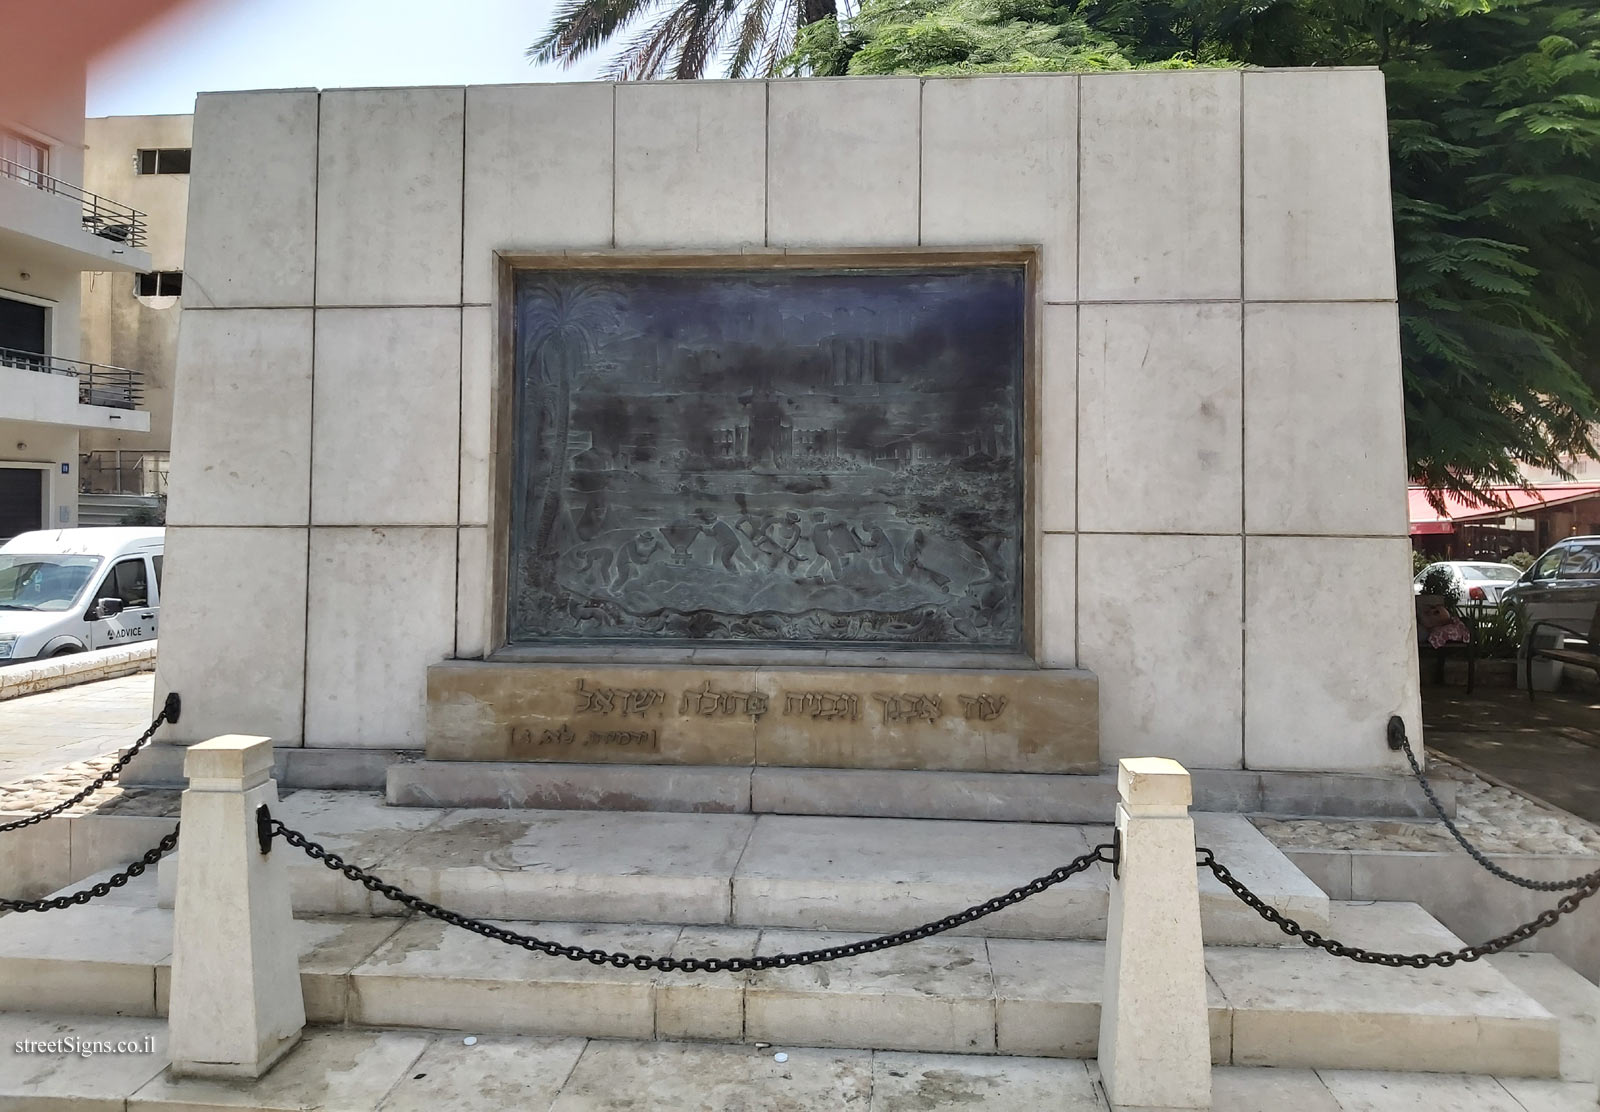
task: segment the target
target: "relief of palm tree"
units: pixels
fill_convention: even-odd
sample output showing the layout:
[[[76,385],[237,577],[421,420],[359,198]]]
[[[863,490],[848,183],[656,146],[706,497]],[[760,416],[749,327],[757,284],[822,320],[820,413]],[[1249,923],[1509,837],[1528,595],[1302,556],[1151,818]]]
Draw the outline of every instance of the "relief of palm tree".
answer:
[[[531,431],[522,533],[523,551],[545,573],[540,576],[546,586],[553,585],[554,566],[567,539],[560,534],[568,467],[573,394],[593,369],[605,337],[616,330],[621,319],[621,297],[601,281],[579,278],[547,278],[530,282],[518,288],[518,342],[523,406],[522,427]]]
[[[793,49],[798,29],[839,14],[838,0],[566,0],[556,11],[548,30],[525,53],[535,63],[559,62],[567,66],[615,41],[637,25],[643,27],[624,42],[620,51],[603,72],[605,77],[618,80],[701,79],[719,58],[724,60],[723,75],[732,78],[771,77]]]

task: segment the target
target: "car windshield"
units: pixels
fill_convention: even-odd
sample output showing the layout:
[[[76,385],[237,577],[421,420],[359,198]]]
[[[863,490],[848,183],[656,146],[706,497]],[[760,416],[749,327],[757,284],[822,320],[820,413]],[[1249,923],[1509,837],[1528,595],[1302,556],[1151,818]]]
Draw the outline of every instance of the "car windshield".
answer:
[[[1519,578],[1521,573],[1514,567],[1497,565],[1469,565],[1463,568],[1466,578],[1500,581],[1513,581]]]
[[[101,557],[89,555],[31,554],[0,553],[0,610],[61,611],[68,609],[101,562]]]

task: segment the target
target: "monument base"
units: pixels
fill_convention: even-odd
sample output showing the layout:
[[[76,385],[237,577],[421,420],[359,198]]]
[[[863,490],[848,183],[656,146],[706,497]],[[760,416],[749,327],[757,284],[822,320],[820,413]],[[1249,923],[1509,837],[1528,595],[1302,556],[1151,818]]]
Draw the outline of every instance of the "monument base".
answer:
[[[551,762],[1061,773],[1099,772],[1097,680],[1087,671],[1039,668],[1026,657],[1009,658],[1012,667],[894,667],[892,655],[876,654],[881,666],[835,664],[812,668],[753,663],[724,665],[501,661],[448,661],[429,667],[426,757],[435,761]]]

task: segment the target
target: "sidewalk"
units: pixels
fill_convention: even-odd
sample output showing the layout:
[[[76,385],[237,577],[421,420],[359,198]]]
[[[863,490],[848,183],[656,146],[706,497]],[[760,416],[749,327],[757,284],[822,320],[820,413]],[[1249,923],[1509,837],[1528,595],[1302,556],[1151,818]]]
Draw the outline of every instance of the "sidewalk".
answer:
[[[204,1108],[261,1111],[314,1108],[329,1112],[502,1112],[508,1108],[560,1112],[921,1112],[945,1108],[971,1112],[1107,1112],[1096,1063],[1073,1059],[1016,1058],[704,1043],[645,1042],[505,1036],[465,1037],[421,1030],[307,1029],[304,1041],[258,1083],[173,1079],[165,1073],[165,1023],[154,1019],[117,1019],[13,1014],[0,1017],[0,1101],[48,1097],[158,1112]],[[1220,1067],[1213,1072],[1214,1112],[1581,1112],[1595,1107],[1592,1082],[1433,1074]],[[65,1054],[17,1054],[16,1043],[65,1038],[137,1044],[139,1052],[81,1059]]]
[[[132,744],[153,719],[154,674],[145,673],[0,701],[0,785],[57,770],[61,766],[115,752]]]
[[[1592,822],[1600,823],[1600,697],[1592,692],[1539,693],[1531,702],[1524,691],[1481,688],[1469,697],[1461,687],[1424,687],[1425,742],[1429,747],[1507,785]]]

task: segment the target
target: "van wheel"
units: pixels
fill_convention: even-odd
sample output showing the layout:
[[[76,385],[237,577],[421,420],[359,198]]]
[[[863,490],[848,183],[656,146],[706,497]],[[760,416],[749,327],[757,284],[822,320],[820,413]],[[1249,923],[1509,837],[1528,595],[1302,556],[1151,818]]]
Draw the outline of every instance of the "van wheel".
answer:
[[[51,658],[73,655],[85,651],[80,648],[71,646],[61,648],[50,654]]]

